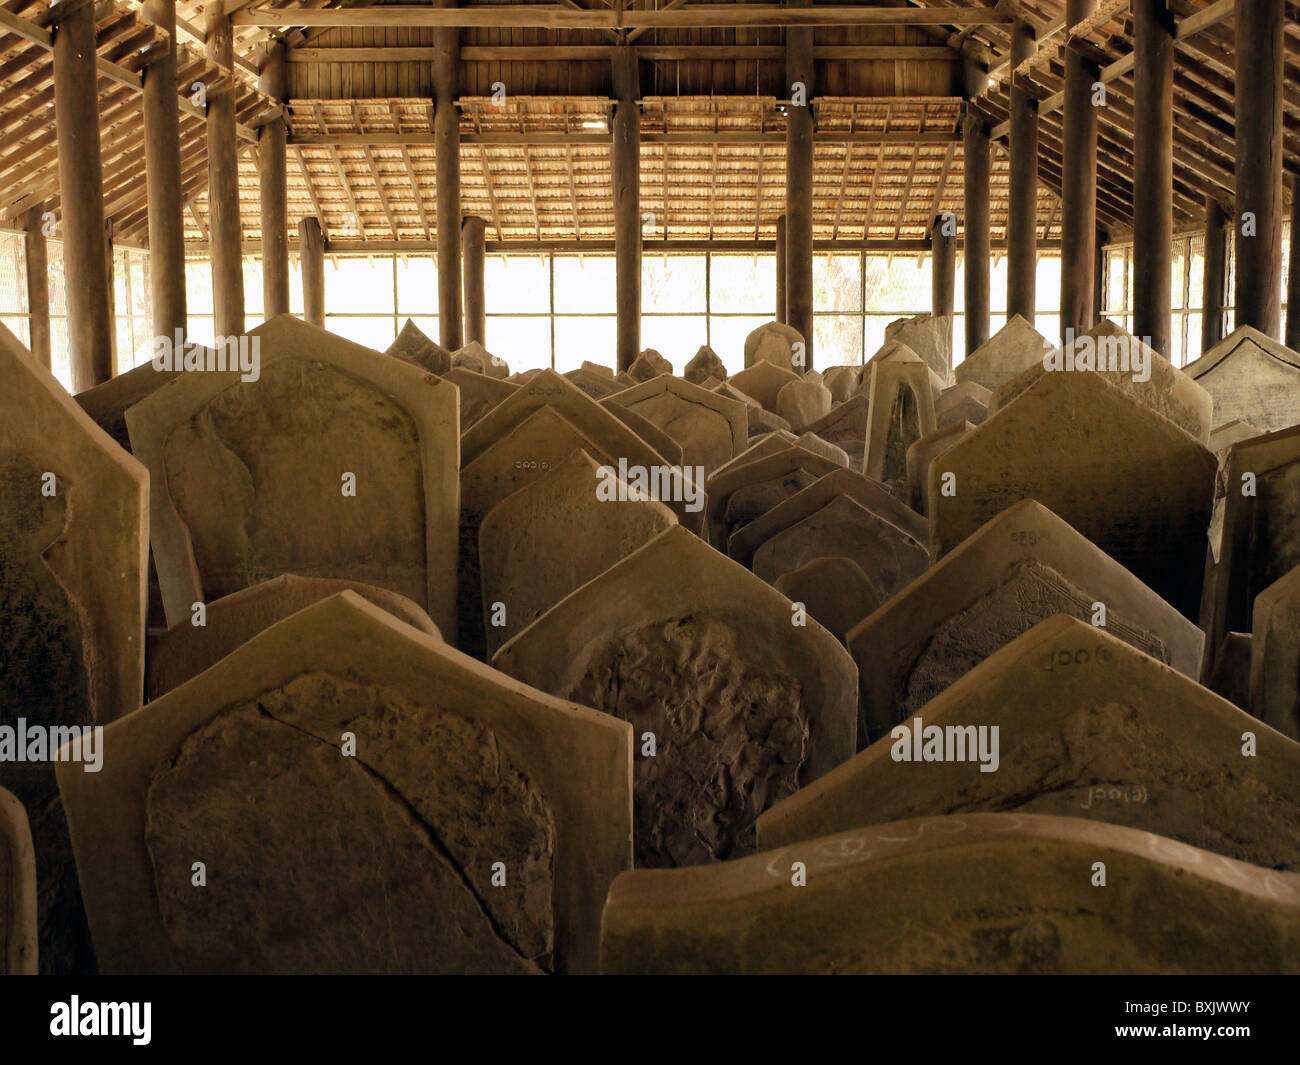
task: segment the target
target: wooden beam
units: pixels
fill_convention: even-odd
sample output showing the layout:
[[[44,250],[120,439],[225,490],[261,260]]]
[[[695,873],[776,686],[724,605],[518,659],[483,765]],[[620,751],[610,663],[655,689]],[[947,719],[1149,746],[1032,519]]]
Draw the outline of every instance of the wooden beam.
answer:
[[[489,133],[462,133],[460,139],[463,144],[557,145],[610,145],[613,133],[545,131],[498,131]],[[409,146],[433,146],[437,139],[432,133],[376,131],[337,133],[306,133],[289,135],[288,144],[300,146],[404,145]],[[960,134],[954,131],[849,131],[823,130],[815,133],[813,138],[816,143],[852,144],[951,144],[960,141]],[[702,131],[645,132],[640,136],[644,143],[711,144],[785,144],[786,133],[777,132],[719,130]]]
[[[1171,358],[1171,280],[1173,213],[1173,99],[1174,25],[1164,0],[1133,0],[1135,56],[1134,200],[1141,208],[1134,211],[1134,334],[1166,359]]]
[[[618,45],[480,45],[463,47],[462,62],[609,62]],[[436,49],[428,46],[380,46],[342,47],[293,48],[288,54],[288,62],[305,64],[365,62],[370,63],[432,63]],[[947,46],[866,45],[862,46],[828,45],[813,48],[815,59],[831,61],[958,62],[961,54]],[[783,47],[779,45],[643,45],[638,48],[640,59],[647,61],[772,60],[781,58]]]
[[[1228,295],[1227,286],[1231,219],[1220,201],[1212,196],[1206,195],[1205,203],[1202,334],[1202,354],[1224,338],[1224,309]],[[1296,323],[1300,326],[1300,314],[1296,314]]]
[[[183,207],[181,188],[181,152],[177,84],[177,52],[175,42],[175,0],[146,0],[142,12],[168,35],[169,45],[143,72],[147,209],[150,258],[151,319],[155,336],[172,337],[179,328],[183,335],[187,325]]]

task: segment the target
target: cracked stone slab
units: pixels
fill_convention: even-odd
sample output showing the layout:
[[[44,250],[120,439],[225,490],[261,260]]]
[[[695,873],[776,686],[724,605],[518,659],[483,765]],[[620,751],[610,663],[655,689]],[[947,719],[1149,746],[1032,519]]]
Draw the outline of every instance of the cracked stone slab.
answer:
[[[392,617],[352,592],[343,592],[277,622],[202,674],[105,730],[105,764],[97,775],[60,763],[59,784],[67,808],[99,961],[104,972],[473,972],[591,971],[595,966],[600,906],[612,877],[631,864],[631,731],[625,724],[519,684]],[[193,862],[205,862],[206,887],[193,887]]]
[[[639,870],[619,876],[610,894],[602,929],[601,971],[608,974],[971,973],[1040,974],[1057,973],[1296,973],[1300,968],[1300,875],[1252,866],[1146,832],[1077,818],[1026,814],[972,813],[959,816],[919,818],[802,841],[723,865],[679,870]],[[1109,873],[1105,890],[1092,885],[1091,867],[1102,861]],[[792,866],[802,862],[807,887],[792,887]]]

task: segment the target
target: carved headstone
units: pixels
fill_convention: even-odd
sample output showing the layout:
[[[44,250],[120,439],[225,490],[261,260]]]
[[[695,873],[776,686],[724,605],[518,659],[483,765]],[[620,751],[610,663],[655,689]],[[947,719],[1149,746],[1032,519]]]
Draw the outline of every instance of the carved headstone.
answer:
[[[910,318],[896,320],[886,325],[885,342],[896,341],[907,346],[917,353],[940,378],[945,386],[952,383],[952,318],[945,316],[920,315]]]
[[[474,370],[490,377],[504,380],[511,377],[511,372],[505,360],[488,352],[478,341],[470,341],[451,355],[451,367],[462,367]]]
[[[912,508],[920,514],[929,514],[929,506],[926,493],[930,465],[938,455],[974,430],[975,425],[967,421],[941,427],[919,439],[908,448],[906,458],[907,497]]]
[[[623,390],[621,386],[614,380],[612,375],[605,375],[585,369],[577,369],[566,372],[564,376],[588,395],[599,401],[607,397],[614,395]]]
[[[431,339],[408,318],[392,344],[385,350],[384,354],[407,362],[426,372],[442,375],[448,372],[452,367],[452,353]],[[463,361],[457,365],[465,365]]]
[[[955,377],[958,384],[969,382],[979,385],[991,393],[1032,367],[1042,365],[1045,357],[1055,350],[1053,344],[1033,327],[1025,318],[1018,314],[1010,316],[1003,327],[955,367]]]
[[[936,429],[932,396],[928,386],[928,369],[919,363],[885,361],[871,364],[864,375],[864,391],[869,398],[863,470],[870,478],[906,487],[906,450],[915,442]]]
[[[991,393],[982,386],[972,381],[959,383],[951,388],[944,391],[935,401],[934,407],[937,428],[942,429],[954,424],[965,422],[978,425],[987,419],[991,400]]]
[[[1183,372],[1208,391],[1213,399],[1214,423],[1221,425],[1238,419],[1259,427],[1259,432],[1277,431],[1300,422],[1300,355],[1257,329],[1243,324],[1200,357],[1184,367]]]
[[[823,383],[831,391],[833,402],[837,404],[844,402],[859,389],[862,367],[860,365],[838,365],[827,368],[823,373]]]
[[[870,397],[860,392],[834,408],[823,418],[807,427],[805,431],[813,434],[843,449],[849,457],[852,464],[861,470],[866,442],[866,436],[870,413]]]
[[[684,464],[692,467],[703,466],[706,475],[745,448],[747,440],[746,404],[719,395],[685,380],[667,375],[661,376],[617,394],[617,402],[660,428],[681,446]]]
[[[796,438],[794,442],[805,449],[829,459],[845,469],[849,466],[849,456],[843,449],[809,432],[804,432]]]
[[[777,407],[777,398],[782,388],[791,382],[799,380],[799,376],[787,367],[782,367],[766,360],[760,360],[739,373],[732,375],[723,387],[737,390],[753,398],[759,405],[772,414],[779,414]]]
[[[708,541],[721,550],[726,546],[732,533],[738,528],[823,475],[841,468],[831,461],[797,446],[791,446],[744,464],[731,466],[725,472],[712,476],[706,483]],[[732,506],[732,496],[746,492],[749,497],[743,505]]]
[[[1296,566],[1276,582],[1261,591],[1254,601],[1251,649],[1249,710],[1254,716],[1291,738],[1300,740],[1300,566]]]
[[[442,376],[457,387],[460,399],[459,416],[460,430],[462,434],[484,415],[517,391],[520,386],[516,383],[488,377],[480,372],[462,366],[454,368]]]
[[[812,560],[795,570],[782,574],[774,583],[774,587],[794,603],[802,603],[809,614],[843,642],[848,631],[879,606],[878,595],[860,566],[851,559],[843,557],[821,557]]]

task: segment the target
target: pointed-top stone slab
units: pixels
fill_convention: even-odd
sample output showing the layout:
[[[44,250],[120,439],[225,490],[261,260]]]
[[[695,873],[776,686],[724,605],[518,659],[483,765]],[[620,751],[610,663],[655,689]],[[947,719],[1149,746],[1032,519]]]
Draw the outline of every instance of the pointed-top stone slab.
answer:
[[[584,369],[567,371],[563,376],[574,383],[585,393],[598,401],[615,394],[622,390],[620,385],[615,381],[612,375],[604,375]]]
[[[702,466],[706,476],[746,447],[748,431],[746,405],[670,375],[663,375],[617,393],[617,403],[647,419],[674,439],[682,448],[683,460],[689,467]]]
[[[936,429],[932,394],[928,385],[928,369],[917,363],[885,361],[870,364],[864,374],[864,391],[869,398],[863,470],[868,476],[883,482],[892,481],[903,487],[906,482],[906,453],[911,444]]]
[[[774,431],[755,438],[749,442],[747,448],[713,472],[712,477],[717,477],[734,468],[778,452],[787,450],[790,446],[798,444],[799,438],[789,431]],[[821,453],[812,449],[807,449],[816,454]]]
[[[1054,345],[1022,316],[1017,314],[1010,317],[1001,329],[966,357],[955,369],[955,377],[958,384],[969,382],[979,385],[991,393],[1032,367],[1042,365],[1045,356],[1054,350]]]
[[[712,378],[717,382],[726,381],[728,374],[727,369],[719,356],[707,345],[702,345],[697,352],[686,365],[683,376],[686,380],[696,384],[704,385],[706,379]]]
[[[923,314],[909,318],[898,319],[886,325],[885,342],[898,341],[916,352],[939,377],[945,386],[952,382],[952,319],[948,317]]]
[[[683,461],[683,453],[682,446],[659,427],[641,415],[622,405],[618,398],[619,392],[600,401],[601,405],[610,411],[626,426],[657,453],[672,465],[681,465]],[[627,390],[619,388],[620,393]]]
[[[69,816],[100,966],[107,973],[209,972],[590,971],[594,966],[601,903],[615,874],[629,865],[631,731],[626,724],[551,697],[489,669],[346,591],[281,620],[204,673],[105,730],[105,750],[119,752],[92,775],[62,762],[59,783]],[[203,891],[192,887],[193,861],[205,862],[209,878]],[[496,861],[505,862],[506,887],[492,886]]]
[[[22,801],[0,787],[0,976],[35,975],[38,971],[38,916],[35,855],[27,818]]]
[[[407,362],[429,373],[444,374],[451,369],[453,360],[452,353],[431,339],[408,318],[394,342],[385,350],[384,354]]]
[[[673,368],[671,362],[654,349],[644,349],[628,369],[629,376],[639,382],[649,380],[662,374],[673,374]]]
[[[452,367],[464,367],[478,371],[490,377],[503,380],[512,376],[509,367],[505,360],[489,352],[477,341],[471,341],[450,355]]]
[[[1032,499],[1025,499],[995,517],[849,634],[848,645],[859,665],[865,730],[874,736],[915,711],[997,649],[1051,615],[1065,612],[1089,621],[1097,615],[1095,603],[1103,603],[1107,630],[1193,679],[1198,677],[1205,637],[1197,627],[1066,522]]]
[[[760,360],[739,373],[732,376],[725,384],[750,396],[771,414],[778,414],[777,397],[781,389],[790,382],[799,380],[799,376],[789,369],[778,366],[766,360]]]
[[[841,467],[848,468],[849,464],[849,456],[843,449],[825,440],[810,432],[805,431],[796,438],[794,442],[799,446],[831,460]]]
[[[1261,432],[1277,431],[1300,422],[1300,354],[1253,327],[1242,325],[1199,358],[1183,367],[1183,372],[1208,391],[1214,400],[1214,421],[1219,425],[1239,419],[1259,426]]]
[[[923,515],[929,514],[929,506],[925,494],[930,464],[938,455],[975,429],[975,425],[967,420],[941,427],[921,438],[908,448],[906,457],[907,493],[912,509]]]
[[[1250,422],[1242,420],[1233,420],[1217,427],[1212,431],[1208,447],[1222,458],[1226,456],[1227,449],[1236,443],[1245,440],[1252,439],[1257,436],[1265,435],[1265,432]]]
[[[904,818],[984,811],[1047,814],[1093,819],[1143,830],[1262,867],[1300,870],[1300,745],[1108,632],[1073,617],[1057,614],[999,650],[876,743],[799,794],[769,810],[759,830],[765,848]],[[1255,734],[1255,755],[1243,754],[1243,732]],[[944,744],[949,734],[964,741],[965,752]]]
[[[459,420],[461,434],[485,414],[517,391],[520,386],[514,382],[495,379],[464,366],[454,368],[442,375],[443,379],[455,385],[460,395]]]
[[[127,408],[169,382],[183,370],[158,370],[151,362],[147,362],[76,395],[76,401],[86,413],[120,445],[129,452],[130,444],[125,418]],[[204,348],[203,365],[208,365],[207,353],[210,349]]]
[[[843,642],[846,634],[857,622],[875,610],[879,604],[878,594],[857,562],[849,558],[838,556],[812,559],[799,568],[783,574],[774,581],[774,587],[794,603],[801,603],[810,615]]]
[[[943,392],[934,402],[936,427],[941,429],[958,422],[968,422],[978,425],[987,419],[992,395],[987,389],[973,381],[961,382]]]
[[[1296,566],[1276,582],[1261,591],[1254,601],[1250,664],[1250,684],[1249,707],[1251,714],[1293,739],[1300,740],[1300,566]]]
[[[779,368],[789,371],[794,371],[794,345],[803,344],[805,339],[799,331],[791,326],[773,321],[761,325],[748,334],[744,343],[744,365],[747,370],[760,362],[767,362]]]
[[[629,721],[643,744],[645,731],[654,732],[657,754],[634,761],[637,861],[644,865],[683,865],[733,857],[752,850],[752,822],[767,806],[829,770],[852,753],[856,712],[855,670],[837,639],[812,619],[803,627],[791,625],[791,605],[781,594],[679,527],[671,528],[564,599],[497,652],[495,667],[562,698],[573,699]]]
[[[728,508],[732,495],[753,486],[766,485],[779,489],[772,505],[811,483],[817,478],[841,468],[831,461],[795,445],[743,464],[730,467],[725,472],[711,477],[706,483],[708,502],[706,507],[708,539],[721,550],[737,526],[729,527]]]

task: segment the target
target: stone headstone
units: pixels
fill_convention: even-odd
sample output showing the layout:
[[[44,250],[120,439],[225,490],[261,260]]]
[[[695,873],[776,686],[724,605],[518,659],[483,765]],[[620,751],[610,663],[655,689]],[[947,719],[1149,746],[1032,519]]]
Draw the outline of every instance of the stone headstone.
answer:
[[[792,427],[788,421],[778,415],[758,406],[751,406],[746,408],[748,417],[748,435],[749,439],[769,433],[779,431],[791,431]]]
[[[722,550],[735,530],[820,477],[841,468],[831,461],[797,446],[792,446],[741,465],[734,466],[706,481],[708,542]],[[730,508],[733,495],[746,492],[753,493],[756,488],[761,492],[742,508]]]
[[[632,724],[639,750],[633,764],[636,862],[644,866],[682,866],[737,857],[753,850],[752,824],[764,808],[828,771],[852,752],[856,703],[852,662],[834,636],[810,618],[805,626],[793,626],[791,605],[782,595],[681,528],[671,528],[564,599],[501,649],[492,662],[500,670],[562,698],[595,708]]]
[[[684,464],[703,468],[706,475],[745,448],[748,434],[746,404],[726,398],[685,380],[667,375],[661,376],[617,394],[617,402],[660,428],[681,446]]]
[[[896,320],[886,325],[885,342],[896,341],[912,349],[940,378],[945,386],[952,383],[952,319],[948,316],[922,315]]]
[[[789,431],[779,431],[763,434],[750,440],[746,449],[714,471],[711,477],[716,477],[739,466],[787,449],[792,445],[798,444],[799,438]],[[816,454],[821,453],[811,448],[805,448]]]
[[[806,431],[840,447],[849,456],[851,464],[861,468],[865,449],[866,435],[870,412],[870,397],[859,392],[834,408],[828,415],[807,427]]]
[[[8,731],[52,735],[46,730],[104,725],[139,708],[143,692],[149,478],[146,469],[113,441],[5,327],[0,326],[0,543],[0,725]],[[35,846],[41,971],[60,974],[92,972],[94,964],[62,805],[59,800],[50,750],[22,756],[15,750],[0,758],[0,784],[24,804]]]
[[[1213,455],[1183,431],[1096,373],[1052,373],[1043,375],[1023,393],[931,463],[927,491],[932,531],[932,558],[940,558],[992,518],[1023,498],[1033,498],[1056,514],[1188,617],[1197,617],[1200,584],[1194,577],[1204,561],[1217,464]]]
[[[455,385],[459,393],[459,426],[462,434],[484,415],[517,391],[520,386],[516,383],[488,377],[480,372],[462,366],[453,369],[443,375],[443,379]]]
[[[870,365],[879,362],[914,363],[925,363],[924,359],[904,343],[896,340],[888,340],[868,361],[859,380],[859,389],[868,381]],[[951,383],[951,378],[937,373],[927,365],[926,379],[929,383],[932,398],[936,399]]]
[[[707,379],[712,378],[717,382],[726,381],[728,374],[725,365],[717,354],[707,345],[703,345],[686,365],[683,376],[687,381],[704,386]]]
[[[127,410],[127,422],[135,452],[151,473],[150,532],[168,623],[174,626],[189,618],[193,603],[211,601],[284,573],[359,581],[404,595],[425,608],[447,640],[455,640],[458,398],[453,384],[283,314],[248,333],[249,345],[260,344],[260,377],[244,382],[238,371],[186,373]]]
[[[555,699],[492,671],[346,591],[281,620],[199,676],[105,730],[106,748],[120,752],[93,775],[60,766],[59,782],[68,810],[99,961],[109,973],[505,972],[593,970],[601,904],[613,876],[629,865],[631,733],[626,724]]]
[[[874,736],[916,711],[1005,644],[1054,614],[1066,613],[1085,620],[1104,619],[1107,630],[1191,678],[1198,678],[1205,638],[1199,629],[1092,542],[1034,499],[1024,499],[991,520],[957,548],[937,561],[920,579],[849,634],[848,645],[858,663],[864,716],[861,730]],[[1096,609],[1098,602],[1106,608],[1104,618]]]
[[[879,606],[878,595],[860,566],[851,559],[843,557],[818,557],[777,578],[773,586],[794,603],[801,603],[810,615],[842,642],[850,629]]]
[[[925,495],[930,465],[938,455],[974,430],[975,425],[967,421],[941,427],[919,439],[907,449],[906,460],[907,498],[912,509],[924,515],[929,513],[929,505]]]
[[[549,472],[498,503],[483,520],[479,532],[479,551],[488,657],[572,591],[596,577],[672,525],[678,520],[664,503],[638,498],[625,490],[606,499],[615,470],[603,474],[600,465],[587,453],[579,449]],[[494,612],[500,614],[500,624],[493,622]]]
[[[349,581],[307,578],[286,574],[204,605],[199,625],[197,613],[166,632],[150,639],[147,661],[146,698],[150,702],[202,672],[275,623],[319,601],[349,589],[400,620],[436,638],[442,638],[426,612],[411,600],[387,590]]]
[[[1250,675],[1252,651],[1252,634],[1230,632],[1220,641],[1211,661],[1207,661],[1208,675],[1204,681],[1205,687],[1234,705],[1247,710],[1250,704]]]
[[[799,380],[799,376],[788,368],[779,366],[767,360],[759,360],[739,373],[731,376],[724,386],[736,389],[753,398],[758,404],[771,413],[778,414],[777,405],[777,398],[782,388],[791,382]]]
[[[1049,369],[1041,362],[994,390],[988,413],[996,413],[1043,376],[1096,376],[1102,378],[1181,427],[1203,444],[1208,444],[1213,421],[1213,401],[1208,391],[1145,344],[1106,318],[1068,345],[1060,360]],[[1141,373],[1134,367],[1140,362],[1144,368]]]
[[[906,486],[906,450],[918,440],[936,429],[932,397],[928,387],[928,370],[919,363],[882,362],[870,364],[865,375],[864,390],[869,398],[863,472],[874,479]]]
[[[92,420],[127,451],[131,451],[125,416],[128,408],[185,371],[156,369],[150,361],[111,378],[101,384],[77,394],[75,400]],[[209,349],[203,348],[202,353],[203,365],[208,365],[207,356]]]
[[[1238,862],[1145,832],[1078,818],[1017,814],[975,813],[879,825],[798,843],[704,870],[635,870],[615,879],[601,925],[601,971],[608,974],[827,974],[1270,973],[1294,972],[1300,941],[1300,877]],[[1110,872],[1105,889],[1094,886],[1098,861]]]
[[[805,339],[799,331],[791,326],[773,321],[759,326],[747,335],[744,345],[744,364],[746,371],[759,362],[766,362],[787,371],[796,371],[795,346],[805,344]]]
[[[452,368],[453,360],[452,353],[431,339],[408,318],[392,344],[385,350],[384,354],[409,363],[426,372],[442,375],[446,373]],[[465,365],[463,361],[456,365]]]
[[[622,405],[617,393],[599,402],[629,429],[671,465],[681,465],[683,461],[683,450],[681,445],[660,428],[640,414]],[[628,390],[620,389],[620,393]]]
[[[806,790],[770,810],[759,831],[765,848],[908,817],[987,811],[1088,818],[1142,830],[1258,866],[1300,871],[1300,745],[1252,719],[1249,715],[1110,633],[1071,616],[1048,618],[994,654],[888,734]],[[1246,755],[1244,732],[1254,734],[1254,753]]]
[[[991,393],[1032,367],[1042,365],[1045,357],[1055,350],[1054,345],[1019,314],[1010,316],[1003,327],[955,367],[955,377],[958,384],[969,382],[979,385]]]
[[[37,883],[34,847],[23,803],[8,791],[0,788],[0,976],[36,975],[39,971]]]
[[[612,375],[606,375],[583,369],[567,371],[563,376],[571,381],[585,393],[598,401],[618,393],[622,388],[614,379]]]
[[[647,381],[662,374],[673,374],[673,368],[671,362],[654,349],[644,349],[628,369],[629,376],[638,382]]]
[[[849,456],[843,449],[822,439],[813,433],[805,432],[797,437],[795,441],[798,446],[829,459],[845,469],[849,466]]]
[[[1259,593],[1254,602],[1250,665],[1249,709],[1252,715],[1293,739],[1300,740],[1300,566],[1296,566],[1276,582]]]
[[[1239,419],[1258,426],[1260,432],[1276,431],[1300,422],[1300,355],[1257,329],[1243,324],[1196,360],[1186,365],[1182,371],[1210,393],[1213,399],[1214,421],[1219,425]]]
[[[1211,451],[1222,457],[1226,455],[1227,449],[1239,441],[1251,439],[1257,436],[1264,435],[1264,431],[1247,421],[1237,419],[1220,425],[1212,431],[1208,445]]]
[[[832,404],[831,392],[819,381],[812,379],[810,374],[787,384],[778,392],[776,403],[777,413],[788,421],[794,430],[801,431],[830,412]]]
[[[489,352],[477,341],[470,341],[451,355],[451,366],[471,369],[490,377],[503,380],[512,376],[509,367],[505,360]]]
[[[823,375],[823,382],[832,394],[833,403],[838,404],[844,402],[859,389],[862,367],[858,365],[838,365],[827,368]]]
[[[942,429],[965,421],[978,426],[988,418],[991,393],[981,385],[972,381],[959,383],[951,388],[944,391],[935,401],[934,407],[937,428]]]
[[[614,370],[610,367],[606,365],[590,361],[584,360],[579,367],[580,370],[608,378],[608,379],[613,380],[615,376]]]

